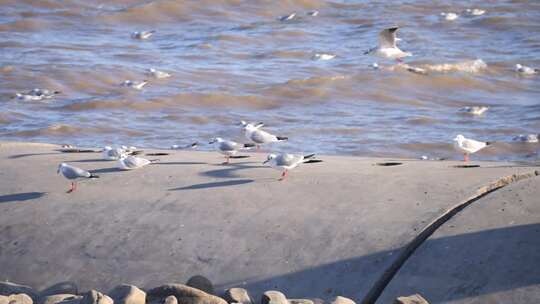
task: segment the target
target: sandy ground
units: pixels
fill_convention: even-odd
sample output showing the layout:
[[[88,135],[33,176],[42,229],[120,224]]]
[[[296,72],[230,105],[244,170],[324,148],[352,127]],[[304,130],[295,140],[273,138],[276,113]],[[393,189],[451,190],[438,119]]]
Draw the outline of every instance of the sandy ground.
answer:
[[[160,162],[137,171],[118,171],[114,161],[103,161],[94,153],[74,154],[58,153],[55,145],[0,143],[0,278],[41,288],[63,280],[73,280],[83,289],[95,288],[105,291],[120,283],[129,283],[142,287],[150,287],[169,282],[185,282],[191,275],[202,274],[211,279],[219,289],[235,286],[245,287],[255,295],[270,289],[280,290],[291,298],[330,298],[341,295],[360,301],[397,254],[423,227],[447,209],[476,192],[479,188],[504,176],[534,171],[538,165],[491,162],[472,162],[480,168],[454,168],[461,162],[441,161],[399,160],[400,166],[378,166],[377,163],[396,160],[335,156],[320,156],[324,163],[306,164],[294,170],[286,181],[278,182],[279,172],[262,165],[266,153],[251,153],[249,158],[234,160],[231,165],[221,165],[223,160],[217,153],[188,151],[165,151],[171,155],[148,158],[160,158]],[[433,302],[472,303],[501,296],[513,303],[530,303],[531,296],[540,296],[540,241],[539,176],[510,185],[479,200],[437,231],[404,266],[382,295],[380,303],[388,303],[394,296],[419,292]],[[83,182],[75,193],[65,194],[70,183],[55,173],[59,162],[67,162],[101,175],[99,179]],[[510,271],[516,279],[507,278]]]

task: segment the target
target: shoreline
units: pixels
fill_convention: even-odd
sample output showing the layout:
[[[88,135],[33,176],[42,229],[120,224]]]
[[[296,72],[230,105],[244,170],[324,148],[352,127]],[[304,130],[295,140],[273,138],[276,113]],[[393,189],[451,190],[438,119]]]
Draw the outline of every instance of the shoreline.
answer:
[[[266,290],[279,290],[294,298],[317,298],[328,300],[338,295],[360,301],[403,248],[430,222],[483,187],[502,177],[533,172],[538,169],[538,163],[527,165],[509,162],[473,161],[479,168],[455,168],[461,161],[424,161],[407,159],[320,155],[321,163],[302,165],[291,172],[287,180],[278,183],[279,172],[261,165],[267,153],[248,153],[250,158],[233,160],[231,165],[221,165],[223,158],[216,152],[172,150],[149,150],[144,152],[167,152],[171,155],[159,156],[162,162],[134,171],[115,171],[115,162],[100,160],[102,154],[54,152],[56,145],[0,142],[0,178],[5,181],[0,185],[0,267],[8,269],[0,278],[41,288],[63,280],[75,281],[81,288],[106,290],[122,283],[144,286],[158,286],[166,282],[186,281],[192,275],[201,274],[209,278],[220,291],[233,287],[244,287],[257,296]],[[496,217],[479,215],[477,219],[462,227],[463,239],[495,229],[503,230],[535,224],[540,213],[533,203],[539,184],[538,176],[508,186],[509,190],[523,196],[521,203],[506,200],[506,211],[515,208],[525,213],[499,212]],[[380,297],[383,304],[398,296],[418,292],[437,304],[453,287],[471,282],[452,272],[440,275],[449,280],[448,286],[431,286],[427,274],[415,274],[416,280],[399,282],[400,271]],[[102,175],[99,179],[81,183],[76,193],[66,194],[70,183],[56,174],[56,166],[63,161]],[[467,303],[467,299],[483,299],[491,293],[452,293],[458,303]],[[453,243],[456,237],[449,234],[426,240],[426,244]],[[522,286],[540,293],[538,284],[521,280]],[[398,161],[402,165],[378,167],[376,163]],[[473,204],[483,206],[482,201],[505,191],[499,190]],[[500,293],[512,295],[512,290],[496,289]],[[456,219],[468,216],[468,207]],[[508,258],[507,254],[500,257],[493,253],[492,259]],[[430,265],[441,263],[430,259]]]

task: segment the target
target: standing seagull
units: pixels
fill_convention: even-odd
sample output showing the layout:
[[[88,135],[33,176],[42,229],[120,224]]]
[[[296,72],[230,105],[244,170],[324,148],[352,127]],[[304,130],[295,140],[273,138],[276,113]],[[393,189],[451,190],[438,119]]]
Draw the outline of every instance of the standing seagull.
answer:
[[[245,133],[245,137],[249,140],[255,143],[258,150],[260,147],[260,145],[268,143],[286,141],[289,139],[287,137],[279,136],[274,135],[260,129],[264,125],[263,123],[259,123],[256,125],[242,121],[243,129]]]
[[[397,47],[396,42],[399,38],[396,38],[396,33],[399,28],[394,26],[393,28],[383,29],[379,34],[379,44],[378,46],[367,51],[363,54],[369,54],[373,53],[378,56],[390,59],[394,59],[401,63],[403,57],[412,56],[412,53],[403,51]]]
[[[471,139],[466,139],[462,134],[458,135],[454,139],[454,148],[464,154],[464,160],[465,162],[469,161],[469,154],[472,154],[477,152],[490,145],[492,144],[489,142],[482,142]]]
[[[244,149],[248,149],[253,147],[256,145],[250,143],[246,144],[241,144],[233,141],[227,140],[225,140],[219,137],[213,139],[208,143],[211,144],[216,144],[217,151],[222,154],[226,156],[226,161],[222,164],[229,164],[231,156],[235,156],[238,152],[240,150]]]
[[[77,186],[77,180],[86,179],[99,178],[99,176],[93,174],[87,171],[80,168],[69,165],[65,163],[61,163],[58,167],[57,174],[62,173],[63,176],[69,180],[72,180],[71,184],[71,188],[66,192],[70,193],[76,190]]]
[[[129,170],[138,169],[150,164],[153,163],[157,162],[159,160],[150,160],[143,158],[131,155],[127,155],[128,154],[122,154],[118,161],[118,168],[124,170]]]
[[[269,154],[266,161],[263,162],[263,164],[269,163],[272,168],[282,171],[281,177],[279,179],[280,181],[284,180],[287,175],[288,171],[293,169],[302,163],[313,163],[322,162],[322,160],[318,160],[312,159],[316,154],[311,154],[306,156],[284,153],[280,154]]]

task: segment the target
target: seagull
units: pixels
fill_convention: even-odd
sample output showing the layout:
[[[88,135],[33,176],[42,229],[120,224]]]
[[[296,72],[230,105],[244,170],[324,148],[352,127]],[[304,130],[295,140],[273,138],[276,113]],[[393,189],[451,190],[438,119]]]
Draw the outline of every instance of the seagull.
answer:
[[[245,137],[256,144],[258,149],[261,146],[259,145],[275,142],[287,141],[289,139],[287,137],[277,136],[269,133],[260,129],[265,124],[259,123],[255,125],[242,121],[243,129],[245,133]]]
[[[158,160],[150,160],[143,158],[123,153],[118,160],[118,168],[124,170],[129,170],[138,169],[155,162],[160,161]]]
[[[529,143],[538,143],[539,141],[540,134],[532,134],[524,135],[520,134],[520,135],[514,137],[513,140],[516,141],[524,142]]]
[[[289,21],[295,18],[297,14],[295,13],[291,13],[291,14],[283,16],[282,15],[279,19],[279,21],[285,22],[283,21]]]
[[[538,74],[539,72],[539,70],[526,66],[524,66],[520,64],[516,64],[515,69],[515,71],[521,74],[526,75],[531,75]]]
[[[280,181],[285,179],[289,170],[292,170],[300,164],[305,163],[311,163],[322,162],[322,160],[318,160],[312,159],[316,154],[305,155],[307,156],[284,153],[280,154],[269,154],[263,164],[268,164],[274,169],[282,171],[281,177],[279,179]]]
[[[480,116],[481,115],[489,109],[489,107],[485,106],[466,106],[468,107],[464,107],[459,110],[462,113]]]
[[[77,180],[86,179],[99,178],[99,176],[93,174],[87,171],[80,168],[69,165],[65,163],[61,163],[58,167],[57,174],[61,173],[67,180],[72,180],[71,184],[71,188],[66,193],[70,193],[76,190],[77,186]]]
[[[222,164],[229,164],[231,156],[235,156],[238,152],[239,150],[248,149],[254,147],[255,145],[250,143],[246,144],[241,144],[233,141],[227,140],[225,140],[219,137],[213,139],[208,143],[211,144],[216,144],[216,148],[218,152],[226,156],[226,161]]]
[[[443,12],[440,14],[445,20],[449,21],[453,21],[460,17],[459,16],[459,15],[455,13],[451,12],[447,13]]]
[[[370,65],[368,66],[371,68],[375,70],[379,69],[379,67],[378,63],[375,62]]]
[[[22,100],[29,101],[39,101],[45,99],[50,99],[54,97],[56,95],[62,93],[59,91],[51,91],[46,89],[42,89],[36,88],[26,92],[20,93],[16,93],[15,98]]]
[[[465,10],[465,12],[466,14],[472,16],[478,16],[482,15],[486,13],[486,11],[481,9],[476,8],[472,9],[469,8]]]
[[[318,16],[319,12],[320,11],[315,10],[314,11],[310,11],[306,13],[306,15],[314,17]]]
[[[330,60],[335,58],[336,56],[335,54],[321,53],[317,53],[311,58],[314,60]]]
[[[126,152],[124,149],[120,148],[113,148],[109,146],[105,146],[103,150],[102,155],[104,160],[117,160]]]
[[[469,154],[471,154],[475,153],[492,144],[493,143],[487,142],[482,142],[471,139],[466,139],[462,134],[458,135],[454,138],[454,148],[464,154],[464,160],[466,163],[469,159]]]
[[[132,38],[142,40],[150,38],[156,31],[154,30],[150,30],[152,31],[140,31],[142,32],[136,31],[131,34],[131,36]]]
[[[187,149],[192,148],[196,148],[198,146],[198,142],[194,142],[194,143],[182,146],[183,145],[178,145],[176,144],[172,145],[170,149],[175,150]]]
[[[160,71],[153,68],[150,68],[148,71],[148,75],[152,76],[157,79],[162,79],[171,77],[171,74],[170,74],[166,72]]]
[[[122,154],[130,155],[134,155],[142,153],[142,152],[143,151],[137,150],[137,148],[132,146],[130,147],[124,146],[113,148],[109,146],[105,146],[102,151],[102,156],[104,160],[118,160],[121,158]]]
[[[129,80],[125,80],[121,85],[126,87],[130,87],[137,90],[142,90],[142,88],[149,82],[145,80],[140,82],[133,81]]]
[[[400,62],[405,57],[412,56],[412,53],[403,51],[397,47],[396,42],[396,33],[399,28],[394,26],[393,28],[383,29],[379,34],[379,44],[378,46],[367,51],[363,54],[368,54],[373,53],[378,56],[390,59],[395,59]]]

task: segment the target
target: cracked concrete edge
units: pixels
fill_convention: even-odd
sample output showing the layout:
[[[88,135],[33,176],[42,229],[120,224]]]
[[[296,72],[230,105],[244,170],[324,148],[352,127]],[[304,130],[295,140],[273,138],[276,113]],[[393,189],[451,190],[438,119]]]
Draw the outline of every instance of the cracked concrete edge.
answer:
[[[421,246],[425,240],[426,240],[440,227],[455,215],[471,204],[487,195],[513,183],[540,175],[540,171],[536,170],[531,172],[520,174],[515,174],[508,176],[502,177],[491,183],[478,189],[475,194],[455,205],[443,213],[421,230],[415,238],[404,247],[398,255],[393,263],[385,270],[381,276],[370,289],[361,302],[363,304],[372,304],[376,302],[386,287],[405,263],[409,257],[413,255],[417,248]]]

